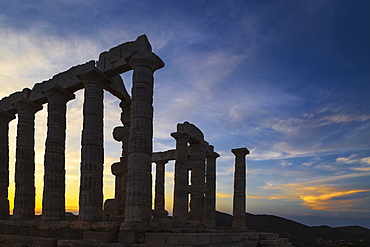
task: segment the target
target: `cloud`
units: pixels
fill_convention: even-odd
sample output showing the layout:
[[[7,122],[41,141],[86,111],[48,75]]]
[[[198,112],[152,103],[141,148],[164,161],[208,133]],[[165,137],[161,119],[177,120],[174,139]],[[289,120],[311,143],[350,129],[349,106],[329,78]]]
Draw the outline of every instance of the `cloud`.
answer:
[[[310,180],[305,182],[285,183],[276,184],[270,183],[263,187],[266,193],[264,193],[269,200],[275,200],[296,201],[312,210],[337,211],[360,211],[367,212],[365,209],[367,204],[370,199],[370,190],[366,188],[356,189],[343,189],[341,184],[334,185],[334,181],[344,181],[355,178],[370,176],[370,172],[366,174],[349,174],[332,177],[321,179]],[[364,197],[362,193],[367,193]]]
[[[353,206],[357,204],[363,203],[361,199],[335,200],[338,198],[359,193],[364,192],[369,192],[370,190],[356,190],[342,191],[338,191],[331,189],[333,191],[324,194],[321,191],[321,194],[316,196],[310,195],[301,196],[300,198],[304,201],[302,204],[314,210],[335,211],[349,211],[353,210]],[[361,210],[363,211],[370,212],[370,210]],[[355,209],[356,212],[359,209]],[[328,190],[330,191],[330,189],[326,189]],[[322,190],[322,188],[319,189]]]
[[[4,97],[15,91],[19,91],[26,87],[32,87],[35,83],[50,79],[53,75],[66,70],[75,65],[84,63],[92,59],[96,59],[100,52],[102,52],[100,45],[94,41],[81,36],[73,35],[65,37],[54,36],[47,33],[43,30],[36,27],[25,31],[3,27],[0,24],[0,39],[4,41],[0,45],[1,54],[0,55],[0,65],[2,69],[0,72],[0,80],[2,83],[2,92]]]
[[[293,165],[293,163],[285,161],[286,160],[283,160],[280,165],[284,167]]]

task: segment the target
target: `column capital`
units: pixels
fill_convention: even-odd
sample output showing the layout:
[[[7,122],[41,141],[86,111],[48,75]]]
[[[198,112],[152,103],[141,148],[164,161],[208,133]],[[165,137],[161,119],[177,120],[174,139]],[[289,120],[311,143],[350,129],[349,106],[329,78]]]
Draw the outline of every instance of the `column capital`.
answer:
[[[246,148],[235,148],[237,149],[232,149],[231,151],[234,155],[238,156],[241,155],[245,155],[243,156],[250,154],[250,151]]]
[[[208,160],[208,158],[212,158],[216,159],[221,156],[216,152],[210,152],[206,154],[207,158]]]
[[[105,88],[112,83],[109,78],[99,71],[95,70],[92,70],[92,71],[82,74],[78,75],[78,77],[82,82],[84,85],[85,86],[91,84],[99,85],[104,88]]]
[[[17,101],[12,103],[12,104],[18,111],[24,109],[26,109],[34,113],[43,109],[42,105],[36,103],[26,98],[24,98],[22,97],[21,99]]]
[[[15,119],[15,115],[2,110],[0,110],[0,120],[7,121],[5,122],[9,122],[14,119]]]
[[[55,85],[55,86],[51,88],[41,92],[46,97],[49,99],[55,97],[61,98],[65,100],[64,101],[68,102],[70,100],[75,99],[75,95],[69,91],[58,85]]]
[[[165,65],[163,61],[155,54],[151,52],[141,51],[143,52],[138,52],[134,54],[134,55],[127,59],[127,61],[130,67],[134,69],[135,67],[142,66],[146,67],[152,70],[153,72],[161,68]]]
[[[172,134],[171,132],[171,136],[178,141],[179,140],[184,140],[188,141],[190,139],[189,135],[182,133],[177,132],[173,132]]]
[[[168,163],[169,160],[165,159],[161,160],[156,160],[151,162],[154,162],[156,164],[161,164],[166,165],[164,164]]]

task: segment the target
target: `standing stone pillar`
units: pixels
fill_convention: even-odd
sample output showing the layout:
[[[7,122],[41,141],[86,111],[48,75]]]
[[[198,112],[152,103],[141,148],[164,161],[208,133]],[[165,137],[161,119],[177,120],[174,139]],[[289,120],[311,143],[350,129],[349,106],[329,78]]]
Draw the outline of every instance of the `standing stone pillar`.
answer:
[[[103,145],[103,88],[105,84],[100,76],[93,72],[81,75],[81,79],[85,86],[84,93],[83,116],[83,123],[82,138],[81,142],[82,146],[81,153],[81,175],[80,184],[79,207],[79,220],[88,221],[99,221],[103,219],[102,207],[103,203],[103,152],[104,154]]]
[[[165,164],[169,161],[167,160],[157,160],[159,161],[155,161],[156,165],[156,169],[155,190],[155,205],[153,213],[153,217],[156,218],[166,218],[168,214],[168,213],[165,209]]]
[[[122,140],[122,151],[120,160],[123,171],[119,179],[119,177],[116,178],[118,179],[116,183],[119,183],[120,190],[116,192],[116,198],[118,201],[118,207],[121,214],[123,218],[125,214],[126,204],[127,177],[128,156],[129,148],[130,129],[131,107],[131,100],[127,100],[125,101],[121,101],[120,106],[122,110],[121,117],[121,121],[123,124],[121,142]]]
[[[9,122],[15,118],[15,116],[4,111],[0,110],[0,220],[9,220],[9,202],[8,198],[9,176]]]
[[[42,106],[31,101],[25,98],[22,98],[18,101],[13,103],[18,112],[17,138],[16,145],[15,183],[15,194],[13,216],[14,220],[30,220],[34,219],[35,213],[35,163],[34,158],[35,154],[34,145],[34,121],[36,112],[42,109]]]
[[[66,103],[70,100],[75,98],[73,94],[59,86],[54,87],[42,93],[48,98],[48,119],[47,124],[48,128],[47,133],[47,138],[45,144],[44,167],[44,185],[42,205],[42,220],[57,220],[61,221],[65,219],[65,156],[66,126]]]
[[[209,146],[211,147],[211,152],[207,153],[206,170],[206,188],[205,197],[206,195],[205,202],[205,223],[206,227],[211,228],[215,227],[215,223],[216,201],[216,159],[221,156],[218,153],[214,152],[214,150],[213,146]]]
[[[233,215],[232,228],[246,228],[246,161],[245,159],[246,155],[250,153],[247,148],[239,148],[237,149],[231,149],[232,153],[236,156],[235,161],[234,185],[233,209]]]
[[[204,221],[204,208],[205,202],[204,198],[205,190],[205,167],[206,153],[204,148],[203,143],[190,143],[190,157],[189,164],[192,168],[191,177],[191,195],[190,204],[189,219],[190,223],[194,226],[200,226],[204,224],[203,219]]]
[[[176,139],[175,167],[175,171],[174,180],[175,180],[174,189],[173,217],[172,222],[174,227],[182,227],[186,224],[188,217],[188,162],[187,164],[188,156],[188,149],[187,145],[189,138],[187,135],[178,133],[173,133],[170,135]]]
[[[153,75],[154,71],[164,66],[164,64],[158,56],[150,52],[139,52],[129,58],[128,62],[133,71],[133,78],[131,108],[131,114],[128,161],[125,220],[123,227],[128,227],[142,223],[149,223],[152,215],[151,162],[153,131]]]

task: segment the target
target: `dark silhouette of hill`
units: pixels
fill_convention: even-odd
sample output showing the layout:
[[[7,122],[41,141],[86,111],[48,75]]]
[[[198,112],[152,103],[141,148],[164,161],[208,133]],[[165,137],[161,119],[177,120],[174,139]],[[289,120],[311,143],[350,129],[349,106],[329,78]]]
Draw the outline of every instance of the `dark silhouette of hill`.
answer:
[[[246,224],[248,229],[263,232],[269,232],[278,233],[281,238],[289,238],[290,242],[295,246],[370,246],[370,229],[365,228],[358,226],[337,227],[321,226],[310,227],[300,223],[280,217],[272,215],[254,215],[247,212]],[[232,216],[228,214],[220,212],[216,212],[216,225],[219,227],[231,227]]]

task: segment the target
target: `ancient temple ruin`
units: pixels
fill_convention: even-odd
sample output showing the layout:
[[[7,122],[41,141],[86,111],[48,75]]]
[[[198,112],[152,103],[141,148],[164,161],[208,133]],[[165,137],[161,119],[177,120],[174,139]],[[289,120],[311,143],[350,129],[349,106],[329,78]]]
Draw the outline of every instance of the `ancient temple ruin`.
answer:
[[[177,141],[174,149],[153,153],[152,143],[153,135],[153,73],[164,66],[164,62],[153,52],[147,37],[144,35],[131,42],[124,43],[100,54],[98,61],[91,61],[58,74],[48,80],[0,99],[0,246],[57,246],[61,247],[84,246],[225,246],[291,246],[286,239],[279,239],[276,234],[252,232],[247,229],[245,224],[246,172],[246,156],[250,152],[245,148],[231,149],[235,156],[235,168],[233,214],[232,228],[218,228],[215,223],[216,203],[216,160],[219,156],[212,145],[206,141],[202,132],[193,124],[186,122],[177,124],[177,130],[170,135]],[[83,117],[80,175],[79,208],[78,220],[67,221],[65,215],[65,167],[66,103],[75,98],[74,93],[79,90],[84,90]],[[122,154],[111,167],[115,180],[115,198],[103,202],[103,166],[104,158],[103,135],[103,90],[108,91],[120,100],[122,126],[116,127],[113,132],[114,139],[122,143]],[[42,109],[47,104],[47,136],[45,145],[44,168],[44,182],[41,220],[35,218],[35,179],[34,142],[35,114]],[[175,161],[173,216],[169,217],[165,207],[165,164],[171,160]],[[9,164],[9,123],[17,116],[16,164]],[[120,74],[133,70],[131,95],[128,94]],[[15,165],[15,195],[8,195],[10,165]],[[152,204],[152,163],[156,165],[154,208]],[[13,215],[10,220],[8,197],[14,196],[14,206]]]

